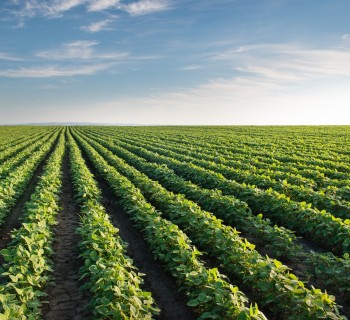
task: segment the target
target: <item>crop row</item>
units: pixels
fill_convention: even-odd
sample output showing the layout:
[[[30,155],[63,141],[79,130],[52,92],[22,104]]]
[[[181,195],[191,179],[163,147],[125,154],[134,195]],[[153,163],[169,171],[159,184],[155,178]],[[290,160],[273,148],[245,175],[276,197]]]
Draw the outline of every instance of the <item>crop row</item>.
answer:
[[[204,209],[210,211],[230,225],[235,226],[240,230],[254,239],[254,244],[258,243],[267,251],[275,257],[281,257],[287,259],[304,261],[309,267],[308,273],[315,279],[322,279],[325,288],[330,288],[332,292],[336,292],[342,295],[350,295],[350,279],[349,275],[350,267],[350,259],[344,259],[336,257],[332,254],[310,253],[306,255],[300,246],[296,242],[295,235],[287,229],[271,226],[269,222],[259,217],[252,214],[246,203],[241,202],[241,201],[230,196],[224,196],[217,190],[204,189],[176,175],[173,170],[169,169],[166,165],[160,165],[155,163],[149,162],[122,148],[105,139],[95,138],[93,139],[98,142],[119,157],[123,159],[137,169],[146,174],[153,179],[162,183],[162,185],[172,191],[185,195],[190,199],[197,202]],[[333,277],[335,273],[338,277]]]
[[[157,313],[151,293],[143,291],[140,287],[143,281],[133,264],[132,260],[126,255],[126,245],[119,236],[118,231],[111,223],[101,203],[101,194],[92,175],[86,166],[80,151],[71,136],[69,134],[69,147],[71,172],[76,199],[81,208],[81,224],[77,231],[81,235],[80,250],[84,264],[81,270],[81,278],[86,280],[84,287],[92,292],[92,299],[90,306],[96,318],[101,319],[151,319],[153,314]]]
[[[152,161],[155,159],[148,157],[149,162],[112,142],[112,139],[102,139],[92,135],[86,135],[98,142],[119,157],[122,158],[134,167],[150,176],[153,179],[159,181],[167,188],[172,189],[172,191],[182,194],[201,205],[204,209],[215,213],[215,215],[229,224],[236,227],[241,231],[248,234],[257,241],[267,247],[269,252],[274,254],[274,257],[295,258],[295,253],[301,248],[295,242],[296,238],[295,234],[289,230],[282,227],[272,226],[270,222],[264,219],[260,216],[253,215],[247,204],[231,196],[224,196],[220,190],[214,190],[201,188],[189,181],[187,181],[176,174],[164,164],[158,164]]]
[[[197,149],[194,150],[190,148],[179,147],[178,145],[170,146],[167,144],[166,149],[184,156],[178,160],[189,161],[185,156],[192,157],[191,162],[202,166],[203,160],[207,161],[206,166],[208,169],[213,170],[222,174],[229,179],[235,180],[240,183],[244,182],[248,184],[257,186],[258,188],[267,189],[271,188],[278,192],[286,195],[294,200],[298,201],[310,203],[316,208],[326,210],[335,216],[341,218],[350,218],[350,207],[348,203],[343,202],[332,194],[327,194],[323,191],[316,191],[306,185],[294,185],[288,182],[288,180],[280,181],[280,173],[276,176],[273,171],[268,172],[264,169],[254,172],[241,168],[247,163],[241,162],[237,163],[237,155],[235,161],[228,160],[222,157],[218,158],[210,152],[201,152]],[[163,145],[159,142],[152,145],[156,148]],[[137,142],[145,143],[147,139]],[[132,144],[134,140],[129,140]]]
[[[237,183],[236,181],[227,179],[219,173],[194,164],[180,161],[176,159],[178,155],[162,149],[157,149],[157,153],[149,151],[151,148],[146,145],[136,147],[137,143],[133,145],[119,142],[120,145],[140,156],[147,157],[147,156],[154,157],[154,162],[167,164],[172,169],[179,175],[205,188],[212,189],[220,189],[225,195],[233,195],[247,203],[256,215],[261,212],[266,216],[279,223],[301,234],[311,238],[333,251],[336,254],[343,254],[350,251],[350,221],[337,218],[326,212],[311,208],[305,203],[299,203],[291,200],[286,196],[271,189],[265,191],[249,185]]]
[[[224,225],[210,213],[204,211],[194,203],[181,196],[169,192],[159,184],[125,163],[124,161],[118,158],[105,148],[90,140],[89,142],[111,165],[128,178],[160,209],[165,216],[182,228],[199,247],[205,249],[207,253],[217,258],[227,272],[238,277],[252,288],[262,305],[273,305],[272,309],[284,318],[294,319],[306,317],[320,316],[323,311],[323,316],[336,319],[337,311],[334,305],[333,298],[317,289],[308,290],[294,275],[288,272],[288,268],[278,261],[263,257],[255,250],[253,245],[241,238],[235,230],[230,227]],[[80,143],[84,146],[84,142],[78,138]]]
[[[17,131],[15,128],[9,128],[7,134],[9,135],[6,135],[4,131],[4,127],[0,128],[0,151],[1,153],[6,152],[7,149],[15,146],[21,143],[32,139],[36,136],[38,136],[46,133],[50,131],[51,131],[52,128],[47,128],[47,127],[38,129],[40,128],[37,127],[33,128],[27,128],[27,130],[24,129],[24,127],[19,127]]]
[[[42,137],[41,137],[35,141],[31,141],[29,145],[22,150],[17,154],[7,160],[1,164],[0,173],[0,179],[4,179],[8,173],[9,173],[15,170],[15,168],[25,161],[28,158],[36,151],[42,147],[54,134],[50,134],[50,135]]]
[[[207,269],[199,258],[200,253],[192,244],[185,234],[175,225],[162,218],[155,208],[146,201],[142,194],[129,180],[122,176],[111,166],[90,146],[79,137],[75,136],[78,142],[98,171],[106,180],[117,196],[122,207],[131,217],[137,227],[142,230],[151,250],[156,258],[162,262],[167,270],[176,278],[181,288],[189,297],[189,305],[195,308],[196,312],[200,315],[199,319],[230,319],[234,318],[251,319],[266,319],[256,306],[246,307],[248,299],[238,288],[228,283],[223,275],[216,269]]]
[[[32,176],[53,145],[59,134],[59,130],[38,150],[30,155],[23,163],[10,173],[5,179],[0,182],[0,225],[2,224],[3,220],[22,193],[24,192]]]
[[[22,225],[20,228],[12,232],[12,240],[9,246],[1,251],[3,257],[5,262],[2,267],[1,273],[2,281],[0,287],[0,318],[5,319],[37,319],[40,314],[41,300],[45,294],[46,283],[50,280],[50,275],[52,271],[52,264],[51,257],[52,253],[53,227],[56,223],[56,216],[59,210],[58,200],[61,187],[61,166],[65,148],[64,143],[64,133],[62,130],[55,150],[47,162],[42,176],[30,200],[26,205],[26,211]]]
[[[268,151],[268,148],[261,148],[264,147],[256,142],[247,145],[244,141],[240,147],[240,142],[236,141],[232,144],[227,141],[226,137],[221,143],[217,140],[213,143],[207,143],[206,147],[210,149],[214,149],[219,151],[224,154],[230,152],[235,155],[240,153],[244,154],[248,154],[252,157],[257,157],[260,159],[266,159],[270,165],[273,163],[287,165],[292,164],[301,169],[306,166],[322,172],[332,178],[340,178],[344,176],[342,170],[345,174],[350,172],[346,165],[333,160],[322,160],[317,158],[314,153],[296,155],[290,143],[287,150],[280,151],[283,149],[283,143],[279,142],[278,147]],[[199,142],[191,140],[191,144],[195,144],[201,143],[203,139],[199,139]],[[176,143],[182,144],[184,140],[180,140]],[[287,152],[291,152],[290,156]]]
[[[241,153],[230,151],[228,147],[214,145],[203,142],[203,139],[197,140],[189,140],[185,138],[177,139],[162,136],[160,140],[164,143],[165,138],[167,146],[172,143],[177,146],[187,146],[191,149],[204,151],[208,150],[212,153],[218,155],[218,163],[222,159],[229,160],[231,163],[242,164],[242,170],[247,163],[251,164],[249,169],[250,171],[263,170],[266,174],[271,171],[276,175],[276,179],[289,180],[294,184],[300,184],[315,188],[324,193],[330,196],[342,198],[350,202],[349,175],[320,167],[314,167],[297,163],[285,163],[273,159],[273,155],[265,150],[264,155],[253,157],[250,149],[244,148]],[[146,139],[149,144],[153,139],[148,136],[133,134],[139,140]],[[327,172],[332,175],[336,175],[335,179],[331,179],[324,174]],[[101,133],[101,129],[93,131]],[[341,177],[344,180],[336,180]],[[261,144],[258,149],[262,149]],[[159,142],[160,139],[154,139]]]
[[[47,134],[51,132],[45,132],[43,133],[38,133],[33,135],[28,138],[28,137],[21,142],[21,141],[14,144],[14,145],[7,146],[3,149],[5,150],[0,150],[0,163],[2,168],[4,164],[4,161],[10,158],[19,153],[27,147],[43,138],[44,136],[49,135]]]

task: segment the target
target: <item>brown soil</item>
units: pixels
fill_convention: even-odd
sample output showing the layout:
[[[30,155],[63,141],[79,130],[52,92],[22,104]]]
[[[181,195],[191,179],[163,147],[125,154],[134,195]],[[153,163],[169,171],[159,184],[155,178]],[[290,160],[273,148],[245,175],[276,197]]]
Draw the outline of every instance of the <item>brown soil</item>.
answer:
[[[188,320],[197,319],[197,316],[190,307],[187,306],[187,300],[184,294],[178,292],[178,287],[174,278],[165,271],[160,262],[155,260],[152,253],[149,249],[146,241],[140,232],[135,229],[129,217],[121,208],[118,204],[115,196],[105,181],[97,175],[95,175],[103,196],[103,204],[107,212],[111,217],[113,225],[119,229],[119,233],[123,240],[128,244],[127,253],[133,260],[135,265],[141,273],[145,273],[144,280],[143,289],[152,292],[152,295],[161,311],[155,319],[162,320]],[[85,160],[90,170],[95,173],[92,163],[85,156]]]
[[[79,269],[82,261],[78,258],[79,252],[78,244],[80,239],[78,234],[76,233],[76,229],[79,225],[79,210],[74,203],[73,194],[73,189],[70,177],[68,153],[66,150],[63,166],[62,192],[60,202],[61,210],[57,217],[58,223],[55,229],[55,238],[53,246],[54,254],[53,258],[54,278],[54,283],[50,285],[47,291],[48,296],[44,298],[48,303],[44,305],[42,312],[44,320],[85,320],[92,319],[92,313],[85,308],[88,304],[90,299],[88,294],[80,290],[81,283],[79,281]]]

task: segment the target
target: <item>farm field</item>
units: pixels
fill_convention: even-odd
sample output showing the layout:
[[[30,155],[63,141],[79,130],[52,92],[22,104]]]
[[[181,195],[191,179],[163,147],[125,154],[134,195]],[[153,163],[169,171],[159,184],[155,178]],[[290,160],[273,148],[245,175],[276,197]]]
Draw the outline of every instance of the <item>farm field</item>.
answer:
[[[308,126],[268,127],[247,126],[99,127],[95,126],[45,127],[0,127],[0,319],[277,319],[348,319],[350,313],[350,126]]]

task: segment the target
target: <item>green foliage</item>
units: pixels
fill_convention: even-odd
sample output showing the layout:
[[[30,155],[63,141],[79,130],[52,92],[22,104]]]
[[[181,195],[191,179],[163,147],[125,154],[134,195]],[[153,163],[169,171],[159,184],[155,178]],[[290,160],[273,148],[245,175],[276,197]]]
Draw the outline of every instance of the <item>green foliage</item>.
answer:
[[[129,180],[122,176],[112,167],[92,148],[78,136],[74,135],[78,142],[98,171],[103,176],[114,191],[125,211],[129,213],[136,225],[143,231],[152,251],[156,258],[160,260],[169,271],[178,281],[189,297],[189,303],[200,315],[200,319],[214,318],[219,319],[230,319],[245,315],[247,319],[265,319],[264,315],[255,308],[246,307],[247,299],[243,293],[236,287],[228,283],[225,278],[215,269],[206,269],[198,257],[200,253],[191,243],[185,234],[175,225],[161,218],[156,210],[146,201],[141,193]]]
[[[1,167],[0,172],[0,176],[5,178],[0,180],[0,226],[4,219],[20,196],[26,189],[27,185],[38,166],[45,157],[57,139],[60,130],[55,130],[54,133],[49,135],[50,136],[41,140],[43,141],[36,142],[25,151],[18,156],[16,158],[14,163],[21,162],[19,166],[14,165],[10,160],[7,164],[10,164],[10,169],[6,168],[6,162],[5,167]],[[8,175],[4,174],[11,169]],[[22,162],[25,158],[27,159],[23,162]]]
[[[58,201],[61,188],[61,166],[65,148],[64,145],[64,130],[60,130],[60,136],[56,147],[46,164],[44,170],[37,187],[31,197],[30,201],[26,203],[26,210],[22,226],[18,229],[12,232],[12,240],[9,246],[0,252],[3,257],[5,262],[1,268],[1,277],[3,282],[0,287],[0,319],[38,319],[40,316],[41,299],[45,296],[45,289],[47,282],[51,280],[52,266],[51,256],[52,252],[53,227],[56,223],[56,216],[59,210]],[[48,151],[45,145],[42,149]]]
[[[321,302],[323,306],[323,316],[339,319],[339,315],[332,297],[320,291],[309,290],[305,288],[303,283],[292,274],[288,272],[288,268],[278,261],[262,257],[254,250],[254,246],[246,240],[239,237],[238,232],[230,227],[224,225],[214,216],[208,212],[203,211],[197,204],[187,200],[183,195],[170,193],[158,183],[151,180],[145,175],[115,156],[108,150],[92,140],[88,139],[89,143],[115,168],[133,182],[157,208],[161,210],[167,217],[189,235],[196,245],[218,259],[227,271],[240,278],[254,289],[254,293],[264,305],[269,305],[274,310],[278,312],[281,317],[292,319],[314,317],[320,313],[318,306]]]
[[[100,201],[100,192],[92,175],[87,168],[79,150],[69,134],[69,143],[71,171],[77,201],[81,207],[81,225],[77,230],[81,237],[80,247],[84,265],[80,270],[81,276],[86,282],[83,288],[88,289],[92,294],[92,299],[90,306],[96,318],[101,319],[151,319],[159,311],[155,304],[150,292],[143,291],[140,286],[143,282],[142,275],[138,273],[131,260],[126,254],[126,245],[119,236],[118,229],[114,228]]]
[[[175,171],[175,173],[197,184],[202,187],[210,189],[221,189],[224,195],[232,195],[246,202],[253,211],[258,213],[263,212],[265,216],[270,218],[286,227],[293,229],[301,234],[321,242],[336,254],[341,254],[350,251],[350,222],[336,217],[325,211],[320,211],[311,207],[306,202],[302,203],[293,201],[284,194],[279,193],[271,188],[267,190],[262,190],[251,185],[227,179],[221,174],[207,168],[206,161],[200,160],[203,166],[194,165],[191,157],[186,157],[186,162],[179,161],[178,158],[183,159],[184,156],[158,148],[157,152],[162,154],[156,154],[156,162],[164,164]],[[136,147],[128,144],[120,143],[129,150],[142,155],[151,152],[141,147]],[[153,151],[152,147],[148,147]]]

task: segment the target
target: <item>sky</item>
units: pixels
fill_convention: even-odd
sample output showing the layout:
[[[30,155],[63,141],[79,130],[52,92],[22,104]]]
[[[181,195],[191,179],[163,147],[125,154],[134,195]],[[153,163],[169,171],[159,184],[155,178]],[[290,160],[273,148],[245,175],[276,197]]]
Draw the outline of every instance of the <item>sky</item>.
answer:
[[[1,0],[0,5],[0,124],[43,122],[87,122],[131,124],[208,125],[281,125],[350,124],[350,0],[117,0]]]

